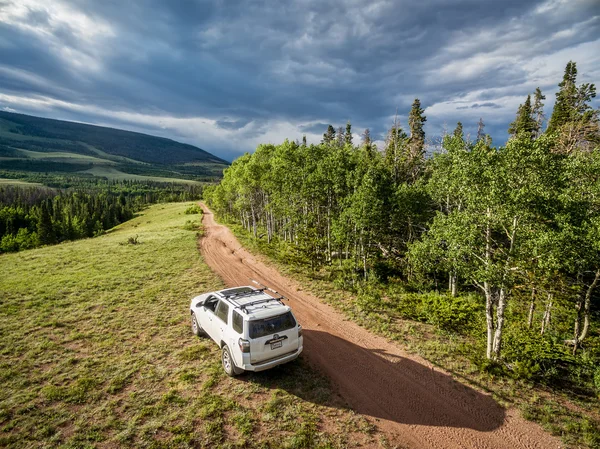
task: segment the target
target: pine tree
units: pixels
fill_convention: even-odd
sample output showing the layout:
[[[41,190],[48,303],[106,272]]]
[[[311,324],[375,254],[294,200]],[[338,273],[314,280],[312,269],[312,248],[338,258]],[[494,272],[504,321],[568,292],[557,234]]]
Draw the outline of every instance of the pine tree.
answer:
[[[346,126],[345,139],[345,143],[351,145],[352,145],[353,141],[351,129],[351,125],[350,121],[348,121]]]
[[[532,116],[531,96],[528,95],[525,103],[519,106],[515,121],[511,123],[508,132],[513,136],[521,137],[521,136],[533,138],[535,134],[537,127],[536,121]]]
[[[332,125],[328,125],[328,127],[327,132],[323,134],[323,138],[321,143],[326,144],[331,144],[334,142],[335,138],[335,130],[333,126]]]
[[[416,98],[412,105],[408,120],[410,132],[410,136],[411,152],[413,156],[423,155],[425,138],[424,123],[427,121],[426,116],[423,115],[424,111],[421,107],[420,99]]]
[[[454,136],[460,138],[460,139],[464,139],[463,126],[461,122],[457,122],[457,125],[453,133]]]
[[[49,208],[49,204],[52,200],[47,200],[42,203],[40,207],[40,215],[39,220],[37,224],[37,232],[39,240],[41,244],[52,244],[56,242],[56,236],[53,227],[52,219],[50,213]]]
[[[303,135],[302,142],[302,146],[306,147],[307,145],[307,140],[306,135]]]
[[[408,159],[407,164],[408,180],[414,182],[420,176],[425,162],[424,158],[425,148],[425,138],[424,123],[427,121],[426,116],[423,115],[424,111],[421,107],[420,99],[416,98],[413,103],[408,120],[410,132],[410,136],[408,146]]]
[[[556,100],[552,114],[548,124],[548,132],[552,132],[557,130],[563,125],[572,120],[574,115],[577,96],[576,80],[577,72],[576,63],[570,60],[566,67],[562,82],[558,85],[560,89],[556,94]]]
[[[536,123],[535,134],[535,138],[537,138],[541,135],[543,123],[545,119],[545,116],[543,112],[544,103],[542,101],[546,99],[545,95],[543,95],[541,89],[537,87],[534,94],[534,102],[532,111],[532,115]]]
[[[596,89],[594,84],[587,83],[576,87],[577,68],[575,63],[570,61],[566,67],[562,82],[559,85],[559,90],[556,95],[557,99],[548,126],[547,132],[558,132],[557,152],[568,153],[577,150],[590,151],[600,142],[600,128],[599,117],[600,111],[592,108],[590,103],[596,95]]]

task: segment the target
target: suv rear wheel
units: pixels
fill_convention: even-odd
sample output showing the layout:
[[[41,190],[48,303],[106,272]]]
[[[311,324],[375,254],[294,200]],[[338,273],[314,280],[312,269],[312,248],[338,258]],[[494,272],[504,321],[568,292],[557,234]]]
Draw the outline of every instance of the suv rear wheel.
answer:
[[[229,350],[225,344],[222,349],[222,365],[224,370],[227,375],[232,377],[236,375],[240,374],[244,371],[236,367],[233,359]]]

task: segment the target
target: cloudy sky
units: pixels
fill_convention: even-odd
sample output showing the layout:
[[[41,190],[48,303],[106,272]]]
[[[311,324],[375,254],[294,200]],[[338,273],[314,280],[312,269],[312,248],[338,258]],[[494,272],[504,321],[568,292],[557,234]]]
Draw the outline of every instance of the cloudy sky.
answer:
[[[286,138],[299,139],[306,133],[309,142],[318,143],[329,122],[338,128],[350,120],[357,135],[369,127],[373,136],[382,139],[397,112],[403,124],[415,96],[426,109],[428,137],[438,136],[461,120],[467,133],[474,135],[481,116],[496,144],[504,143],[509,122],[513,120],[517,107],[538,85],[547,96],[546,111],[549,116],[559,80],[569,59],[577,62],[579,81],[600,83],[600,0],[421,0],[417,1],[335,0],[263,1],[137,0],[0,0],[0,109],[140,131],[190,143],[230,160],[264,142],[279,143]]]

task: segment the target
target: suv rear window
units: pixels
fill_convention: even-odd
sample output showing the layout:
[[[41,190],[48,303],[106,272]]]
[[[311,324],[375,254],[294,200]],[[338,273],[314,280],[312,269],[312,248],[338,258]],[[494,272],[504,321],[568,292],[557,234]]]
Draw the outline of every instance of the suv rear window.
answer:
[[[243,318],[238,312],[234,310],[232,316],[233,317],[232,324],[233,328],[237,333],[241,334],[243,331]]]
[[[291,312],[287,312],[287,313],[277,316],[260,320],[249,321],[249,337],[253,339],[258,338],[291,329],[296,326],[296,322]]]

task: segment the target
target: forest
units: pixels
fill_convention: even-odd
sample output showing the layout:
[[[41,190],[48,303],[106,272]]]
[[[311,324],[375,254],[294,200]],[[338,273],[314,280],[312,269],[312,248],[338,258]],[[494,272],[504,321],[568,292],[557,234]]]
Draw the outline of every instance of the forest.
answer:
[[[74,178],[60,179],[69,188],[28,187],[0,186],[0,253],[17,251],[55,243],[100,235],[109,229],[134,217],[135,213],[148,205],[160,202],[187,201],[200,198],[202,189],[201,185],[183,185],[133,181],[108,181],[96,179]],[[59,186],[62,182],[55,181]]]
[[[600,394],[600,347],[597,286],[600,280],[600,142],[599,111],[590,106],[596,94],[595,84],[578,84],[576,62],[568,62],[548,120],[544,111],[545,96],[539,88],[525,98],[507,132],[511,135],[505,146],[494,147],[481,119],[474,139],[466,138],[460,122],[430,157],[424,127],[426,116],[419,100],[415,99],[405,128],[396,120],[389,131],[383,148],[377,148],[366,129],[360,142],[353,142],[351,123],[337,130],[330,125],[317,146],[287,140],[279,145],[259,145],[254,153],[241,156],[226,170],[221,184],[206,189],[205,198],[223,220],[241,224],[249,234],[272,249],[280,260],[314,271],[326,271],[343,290],[358,291],[374,284],[386,301],[374,294],[369,300],[380,309],[391,306],[409,318],[431,322],[448,331],[469,334],[480,352],[480,367],[485,370],[498,369],[515,377],[559,384],[567,382],[584,386],[589,395]]]

